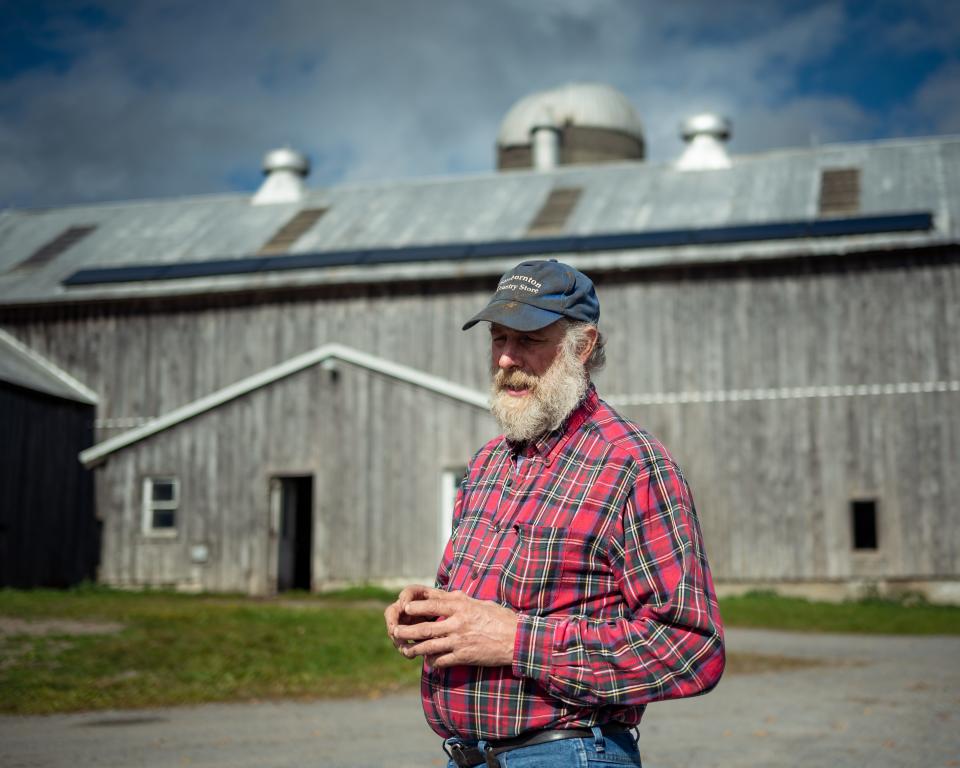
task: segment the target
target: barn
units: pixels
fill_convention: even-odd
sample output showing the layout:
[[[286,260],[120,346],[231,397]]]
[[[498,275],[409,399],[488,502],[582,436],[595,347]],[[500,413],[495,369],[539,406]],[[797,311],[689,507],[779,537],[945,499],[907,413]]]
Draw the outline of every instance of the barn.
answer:
[[[0,212],[0,326],[15,342],[63,370],[96,396],[95,442],[74,458],[93,473],[102,538],[99,579],[106,584],[269,594],[285,589],[430,578],[447,535],[453,493],[470,455],[497,430],[485,407],[488,378],[484,329],[461,332],[459,326],[485,302],[501,273],[524,258],[558,258],[593,276],[600,296],[609,363],[595,379],[602,397],[660,437],[674,451],[693,488],[714,573],[723,590],[762,586],[819,595],[910,590],[938,600],[960,600],[960,144],[960,136],[792,148],[746,156],[728,155],[729,122],[704,114],[684,123],[685,148],[676,162],[646,162],[642,123],[627,99],[606,85],[575,84],[525,97],[505,116],[497,142],[497,172],[475,176],[309,187],[307,158],[287,148],[266,155],[264,184],[254,193]],[[46,471],[39,457],[23,474]]]

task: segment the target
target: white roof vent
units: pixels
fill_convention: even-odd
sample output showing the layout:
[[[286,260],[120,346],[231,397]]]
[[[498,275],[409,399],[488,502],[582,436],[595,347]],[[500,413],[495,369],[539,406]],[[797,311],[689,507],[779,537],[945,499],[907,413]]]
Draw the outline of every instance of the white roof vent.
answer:
[[[261,186],[253,197],[252,201],[253,205],[300,202],[303,198],[305,189],[304,179],[310,172],[310,162],[308,156],[289,148],[282,148],[269,151],[263,158],[263,171],[265,178]]]
[[[677,170],[709,170],[731,168],[731,162],[726,150],[725,144],[730,137],[732,129],[729,119],[710,113],[704,113],[689,118],[681,124],[681,136],[688,146],[676,164]]]

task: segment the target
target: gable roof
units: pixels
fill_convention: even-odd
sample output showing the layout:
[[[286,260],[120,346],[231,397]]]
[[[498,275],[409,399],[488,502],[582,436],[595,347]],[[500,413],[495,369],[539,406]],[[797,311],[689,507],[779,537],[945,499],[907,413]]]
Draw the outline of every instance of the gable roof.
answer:
[[[28,389],[57,397],[82,403],[94,405],[99,402],[97,394],[70,375],[5,331],[0,328],[0,380]]]
[[[629,162],[592,166],[567,166],[548,171],[525,170],[466,177],[360,184],[308,190],[300,203],[253,206],[248,195],[200,197],[0,213],[0,305],[192,294],[351,282],[356,283],[500,274],[521,255],[557,256],[586,271],[675,264],[935,246],[960,242],[960,136],[801,148],[734,158],[729,170],[679,171],[672,164]],[[832,222],[820,213],[822,172],[857,168],[859,205],[853,218],[878,219],[922,213],[929,225],[908,230],[850,231],[783,237],[773,225]],[[574,187],[582,190],[558,238],[529,238],[528,229],[554,189]],[[289,245],[283,270],[250,269],[265,245],[302,210],[326,211]],[[36,269],[18,270],[14,267],[70,227],[94,227],[90,234]],[[64,284],[80,270],[152,267],[152,277],[115,283]],[[639,235],[635,242],[588,250],[563,240]],[[182,279],[164,279],[163,267],[180,266]],[[702,236],[704,231],[741,233],[717,240]],[[770,228],[755,239],[736,239],[758,227]],[[662,232],[687,234],[671,240],[653,237]]]
[[[80,453],[80,461],[88,468],[103,462],[109,455],[249,393],[313,366],[331,360],[339,360],[422,388],[484,410],[488,408],[488,398],[485,394],[442,378],[335,343],[328,343],[246,378],[149,421],[144,424],[108,439]]]

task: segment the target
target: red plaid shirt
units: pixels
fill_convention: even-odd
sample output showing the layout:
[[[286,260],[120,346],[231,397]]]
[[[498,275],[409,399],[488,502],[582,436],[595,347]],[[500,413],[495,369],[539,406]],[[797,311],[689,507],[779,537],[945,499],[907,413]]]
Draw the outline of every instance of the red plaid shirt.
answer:
[[[717,684],[725,664],[721,621],[690,491],[676,464],[657,440],[607,407],[592,389],[564,425],[518,455],[502,437],[487,443],[474,458],[456,499],[453,531],[438,572],[438,587],[505,604],[520,614],[512,667],[456,667],[436,670],[424,663],[421,691],[426,719],[438,735],[468,740],[508,738],[532,729],[589,726],[611,722],[639,724],[647,702],[704,693]]]

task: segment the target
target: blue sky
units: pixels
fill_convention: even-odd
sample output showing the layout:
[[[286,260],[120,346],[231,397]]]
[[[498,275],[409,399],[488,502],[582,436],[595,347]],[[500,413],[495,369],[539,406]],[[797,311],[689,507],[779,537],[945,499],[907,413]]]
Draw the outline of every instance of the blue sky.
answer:
[[[314,164],[311,185],[492,171],[497,127],[510,106],[527,93],[573,81],[601,81],[617,87],[633,102],[645,124],[650,162],[668,162],[683,150],[676,129],[683,117],[708,109],[722,112],[734,121],[733,154],[820,143],[960,133],[960,2],[751,2],[735,0],[482,0],[88,0],[0,0],[0,207],[27,207],[255,190],[263,153],[286,144],[308,152]]]

